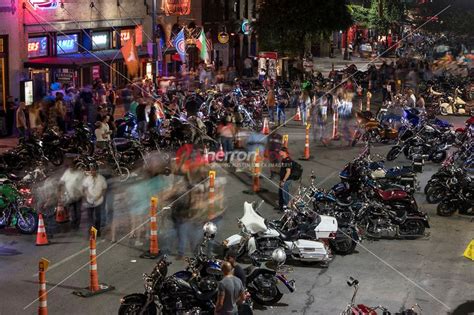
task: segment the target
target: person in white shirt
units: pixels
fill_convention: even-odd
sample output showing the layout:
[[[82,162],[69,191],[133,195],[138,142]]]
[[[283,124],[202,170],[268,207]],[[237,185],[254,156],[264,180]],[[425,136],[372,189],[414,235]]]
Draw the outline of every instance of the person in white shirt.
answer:
[[[87,209],[89,221],[97,230],[97,236],[100,237],[101,225],[101,214],[103,207],[105,198],[105,194],[107,189],[107,183],[104,177],[97,172],[98,167],[95,163],[94,165],[90,165],[90,170],[83,180],[82,185],[82,189],[84,197],[83,207]]]
[[[96,146],[101,149],[102,149],[106,148],[111,138],[112,130],[111,132],[108,124],[109,120],[110,119],[108,115],[104,115],[101,119],[96,125],[97,127],[95,131],[96,141]]]
[[[68,207],[71,218],[71,228],[74,230],[78,230],[80,225],[81,219],[81,209],[83,192],[82,189],[82,185],[84,177],[83,171],[79,170],[73,165],[66,170],[60,179],[59,192],[59,202],[61,202]]]

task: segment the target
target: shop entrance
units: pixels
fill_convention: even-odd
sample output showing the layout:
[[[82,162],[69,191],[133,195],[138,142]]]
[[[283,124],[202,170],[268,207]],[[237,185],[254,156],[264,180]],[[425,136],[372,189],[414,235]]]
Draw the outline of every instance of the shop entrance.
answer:
[[[40,99],[47,94],[48,88],[50,82],[49,69],[30,69],[30,77],[33,82],[33,96],[34,100],[38,100]]]

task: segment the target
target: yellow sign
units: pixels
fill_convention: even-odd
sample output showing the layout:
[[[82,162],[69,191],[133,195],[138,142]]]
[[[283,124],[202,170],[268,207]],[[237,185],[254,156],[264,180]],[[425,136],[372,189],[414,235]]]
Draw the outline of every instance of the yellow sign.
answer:
[[[218,40],[221,44],[225,44],[229,42],[229,34],[226,32],[222,32],[218,33]]]
[[[50,261],[45,258],[41,258],[41,260],[39,262],[39,271],[47,271]]]
[[[469,259],[474,260],[474,240],[472,240],[468,245],[464,253],[463,252],[463,256]]]

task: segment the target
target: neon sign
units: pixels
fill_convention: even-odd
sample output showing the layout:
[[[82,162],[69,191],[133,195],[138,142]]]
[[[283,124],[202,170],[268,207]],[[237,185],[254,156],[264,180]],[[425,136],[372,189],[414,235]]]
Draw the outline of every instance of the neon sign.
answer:
[[[78,51],[78,34],[70,34],[72,35],[57,36],[56,47],[56,51],[59,56],[61,54],[74,53]]]
[[[242,23],[241,28],[242,32],[246,35],[250,34],[251,30],[251,26],[249,20],[245,19],[244,19]]]
[[[47,37],[45,36],[43,37],[37,37],[29,38],[28,41],[28,47],[27,45],[28,53],[28,57],[31,58],[37,57],[46,56],[48,55],[47,46]]]
[[[108,49],[110,45],[110,40],[109,33],[107,32],[97,32],[99,33],[94,33],[92,36],[92,46],[94,50],[104,49]]]
[[[37,9],[45,10],[52,9],[56,9],[58,6],[58,1],[56,0],[28,0],[28,1],[32,7],[36,10]]]
[[[121,46],[125,46],[124,45],[128,40],[132,39],[134,30],[128,29],[124,30],[121,30],[120,32]]]

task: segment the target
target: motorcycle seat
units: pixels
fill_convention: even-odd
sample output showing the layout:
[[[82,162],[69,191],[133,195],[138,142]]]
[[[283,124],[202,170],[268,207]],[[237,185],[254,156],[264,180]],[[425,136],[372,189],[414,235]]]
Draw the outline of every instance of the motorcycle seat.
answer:
[[[132,142],[126,139],[115,139],[114,142],[115,147],[118,152],[123,152],[131,148],[132,146]]]
[[[407,192],[400,190],[384,190],[378,189],[377,192],[380,198],[381,198],[385,201],[388,201],[402,199],[407,197]]]
[[[395,168],[389,169],[386,173],[385,177],[388,179],[391,179],[396,178],[402,176],[407,176],[405,177],[411,176],[409,177],[415,176],[415,174],[411,168],[412,167],[404,167],[402,168]]]

